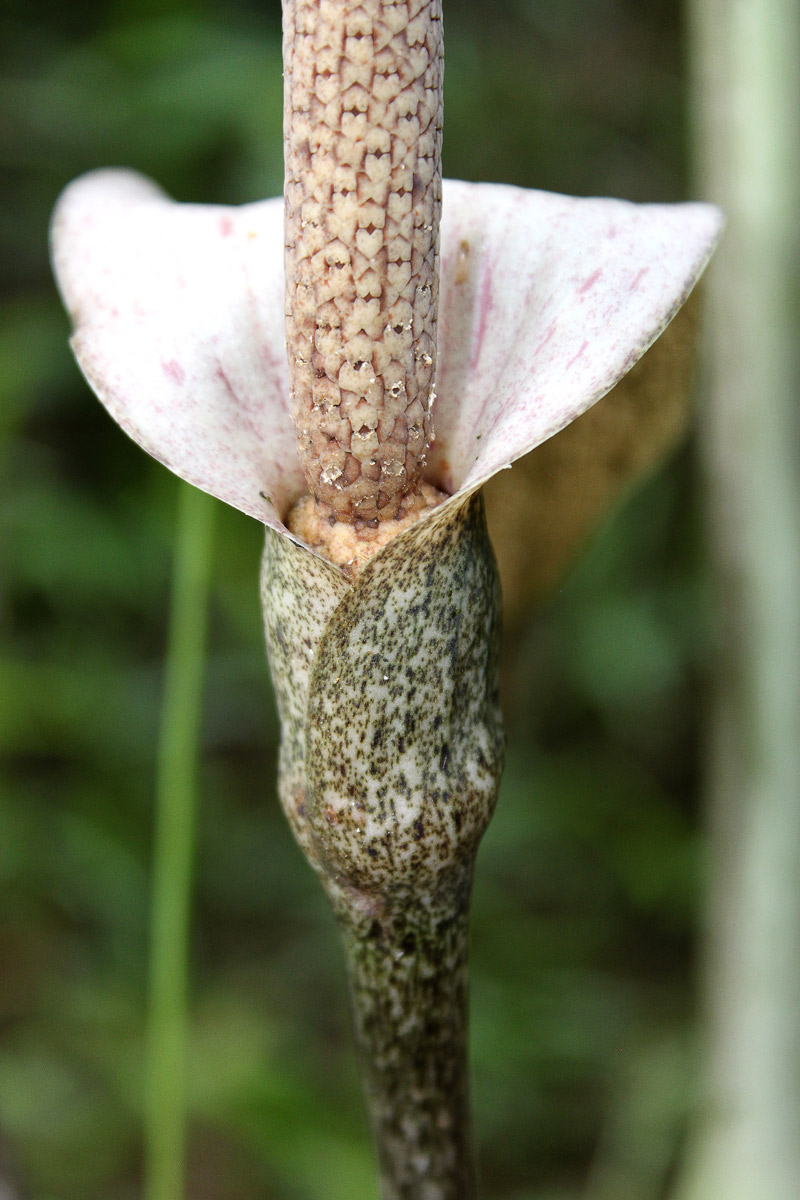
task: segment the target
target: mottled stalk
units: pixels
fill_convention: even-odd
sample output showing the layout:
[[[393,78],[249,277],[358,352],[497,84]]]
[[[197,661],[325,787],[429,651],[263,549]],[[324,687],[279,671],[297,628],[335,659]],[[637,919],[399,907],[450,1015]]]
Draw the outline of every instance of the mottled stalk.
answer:
[[[467,1040],[467,943],[471,864],[461,864],[431,897],[403,893],[390,902],[362,909],[343,896],[334,901],[347,954],[355,1031],[372,1131],[380,1163],[383,1200],[471,1200],[475,1193],[470,1128]]]
[[[417,487],[431,430],[438,293],[438,238],[441,201],[442,55],[441,0],[284,0],[286,319],[291,408],[301,461],[312,495],[341,521],[394,519]]]

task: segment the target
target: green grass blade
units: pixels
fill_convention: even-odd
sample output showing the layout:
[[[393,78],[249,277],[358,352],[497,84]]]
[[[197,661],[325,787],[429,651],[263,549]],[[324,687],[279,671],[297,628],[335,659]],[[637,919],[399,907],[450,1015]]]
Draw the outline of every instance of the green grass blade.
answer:
[[[214,499],[186,484],[181,486],[158,764],[153,880],[149,1015],[149,1069],[145,1110],[145,1200],[178,1200],[182,1198],[186,1134],[185,1073],[191,893],[197,763],[200,736]]]

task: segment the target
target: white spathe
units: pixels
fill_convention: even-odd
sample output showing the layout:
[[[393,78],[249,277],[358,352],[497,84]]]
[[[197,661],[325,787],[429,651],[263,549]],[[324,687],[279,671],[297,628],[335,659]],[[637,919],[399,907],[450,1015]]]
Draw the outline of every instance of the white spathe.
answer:
[[[52,246],[55,275],[75,327],[72,345],[85,376],[108,410],[133,439],[176,474],[280,532],[289,507],[305,489],[289,413],[284,329],[283,202],[279,199],[233,207],[176,204],[149,180],[129,171],[98,171],[74,181],[61,196],[53,218]],[[721,213],[709,204],[641,205],[610,199],[579,199],[499,185],[445,181],[441,230],[441,279],[434,429],[428,475],[451,495],[469,492],[574,420],[615,385],[669,323],[701,275],[722,229]]]

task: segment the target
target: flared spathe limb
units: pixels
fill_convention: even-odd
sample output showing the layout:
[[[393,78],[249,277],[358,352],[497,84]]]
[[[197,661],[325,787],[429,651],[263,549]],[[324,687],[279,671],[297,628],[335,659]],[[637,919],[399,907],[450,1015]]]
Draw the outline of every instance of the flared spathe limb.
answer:
[[[282,533],[288,510],[305,488],[289,413],[283,326],[282,205],[278,199],[234,208],[176,204],[148,181],[129,172],[103,171],[80,178],[65,191],[54,214],[52,233],[54,268],[75,328],[72,347],[96,394],[131,437],[177,474]],[[676,313],[706,266],[720,233],[721,215],[711,205],[636,205],[614,200],[577,199],[499,185],[443,182],[438,376],[433,415],[435,437],[425,475],[449,494],[473,489],[559,431],[609,391],[646,350]]]

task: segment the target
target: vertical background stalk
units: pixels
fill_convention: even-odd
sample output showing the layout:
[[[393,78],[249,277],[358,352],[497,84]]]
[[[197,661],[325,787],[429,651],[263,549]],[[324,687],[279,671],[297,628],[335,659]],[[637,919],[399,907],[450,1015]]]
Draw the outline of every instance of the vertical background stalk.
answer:
[[[149,1026],[149,1068],[145,1120],[145,1194],[148,1200],[177,1200],[183,1193],[186,1118],[185,1111],[185,1076],[190,910],[197,764],[200,733],[214,499],[187,484],[181,484],[158,767],[153,878]]]
[[[715,581],[719,668],[710,762],[711,866],[705,972],[707,1055],[705,1110],[681,1195],[689,1200],[783,1200],[797,1191],[800,1169],[800,671],[800,426],[798,420],[797,289],[800,177],[799,90],[800,16],[796,0],[697,0],[689,7],[695,88],[697,163],[704,193],[726,209],[730,225],[709,278],[708,401],[704,406],[703,449],[709,496],[709,524]]]

